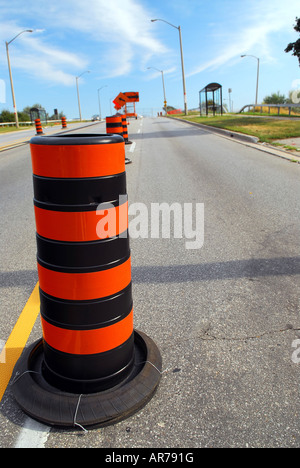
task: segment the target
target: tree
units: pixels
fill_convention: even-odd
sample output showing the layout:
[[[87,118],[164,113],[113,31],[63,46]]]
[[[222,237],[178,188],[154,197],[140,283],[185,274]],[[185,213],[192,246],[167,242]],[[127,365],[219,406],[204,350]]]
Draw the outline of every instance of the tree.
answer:
[[[30,120],[30,118],[26,112],[23,111],[19,112],[18,110],[18,116],[19,122],[29,122]]]
[[[14,113],[10,112],[8,109],[4,109],[0,114],[0,121],[1,123],[8,122],[14,122],[15,120]]]
[[[172,106],[168,105],[165,107],[162,108],[167,112],[174,110],[176,109]]]
[[[292,43],[289,43],[285,50],[286,53],[293,51],[293,55],[297,57],[298,57],[299,65],[300,67],[300,36],[299,39]],[[300,33],[300,18],[297,18],[296,16],[296,23],[294,27],[294,29],[295,31]]]
[[[34,108],[43,109],[42,105],[38,103],[34,104],[32,106],[28,106],[24,107],[22,112],[27,114],[29,118],[28,121],[30,118],[30,112],[31,108]]]
[[[14,113],[6,109],[4,109],[0,114],[0,121],[1,123],[8,122],[15,122],[15,118]],[[26,112],[22,111],[18,111],[18,116],[19,122],[25,122],[30,121],[30,115]]]
[[[285,104],[287,100],[285,96],[279,93],[281,92],[279,90],[277,93],[273,93],[269,96],[267,96],[263,99],[263,103],[266,104]]]

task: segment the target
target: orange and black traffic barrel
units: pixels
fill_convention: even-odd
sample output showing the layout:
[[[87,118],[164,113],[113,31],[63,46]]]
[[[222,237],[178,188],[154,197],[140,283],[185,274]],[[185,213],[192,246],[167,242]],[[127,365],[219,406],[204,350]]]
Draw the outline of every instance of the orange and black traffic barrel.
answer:
[[[120,135],[75,134],[32,138],[30,143],[33,172],[34,204],[37,242],[37,263],[40,292],[40,308],[43,338],[31,346],[17,364],[18,372],[23,376],[14,383],[14,393],[17,400],[26,413],[51,425],[67,426],[79,424],[89,426],[118,421],[143,406],[152,395],[159,382],[161,365],[160,353],[151,338],[133,329],[133,307],[131,281],[131,260],[128,233],[128,206],[126,190],[125,151],[124,140]],[[80,412],[76,410],[76,420],[72,420],[70,408],[78,409],[80,395]]]
[[[36,120],[35,118],[36,134],[37,135],[43,135],[44,133],[42,127],[41,122],[39,118],[37,118]]]
[[[122,120],[122,116],[120,115],[116,115],[112,116],[107,116],[106,119],[106,133],[109,134],[118,134],[122,136],[123,138],[123,131]]]
[[[126,145],[127,144],[132,144],[132,143],[128,138],[128,133],[127,122],[126,115],[123,115],[122,118],[123,135],[123,137]]]
[[[127,143],[126,140],[125,139],[126,135],[124,132],[123,118],[122,115],[117,114],[113,116],[107,116],[106,119],[106,130],[107,134],[117,134],[123,137],[125,144],[127,144],[128,140],[128,133],[127,135]],[[128,164],[132,162],[126,155],[125,160],[125,164]]]
[[[62,124],[62,128],[67,128],[67,124],[66,117],[62,116],[61,120]]]
[[[133,364],[133,315],[132,310],[129,243],[127,232],[128,225],[125,175],[124,168],[124,143],[120,137],[80,137],[50,138],[41,145],[40,140],[31,142],[31,150],[33,166],[34,204],[37,233],[37,252],[41,302],[41,315],[43,331],[45,357],[44,372],[50,382],[66,390],[82,393],[98,391],[118,383],[130,372]],[[97,230],[97,216],[99,203],[102,210],[108,210],[107,219],[114,218],[107,238],[107,230],[100,234]],[[110,352],[110,360],[105,358],[105,352]],[[81,139],[86,144],[82,145],[75,144]],[[123,195],[123,203],[119,203],[119,197]],[[80,165],[75,163],[78,158],[82,161]],[[88,309],[84,301],[89,301]],[[106,302],[109,296],[109,308]]]

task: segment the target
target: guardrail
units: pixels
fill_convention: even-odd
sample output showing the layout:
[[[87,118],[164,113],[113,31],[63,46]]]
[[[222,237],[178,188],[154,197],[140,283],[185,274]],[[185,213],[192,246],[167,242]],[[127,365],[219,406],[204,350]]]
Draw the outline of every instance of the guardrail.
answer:
[[[43,126],[46,127],[53,123],[58,125],[58,124],[62,123],[61,119],[57,120],[49,120],[47,123],[43,122],[42,123]],[[14,126],[17,124],[14,122],[0,122],[0,127],[7,126]],[[19,125],[27,125],[34,126],[35,124],[34,122],[30,121],[22,121],[24,122],[19,122]],[[80,123],[80,121],[79,119],[73,118],[75,119],[67,120],[68,123]],[[82,122],[89,122],[93,120],[87,119],[85,119],[81,121]],[[103,119],[100,120],[103,121]]]
[[[280,110],[284,108],[288,110],[288,114],[290,117],[292,109],[296,108],[299,109],[299,118],[300,116],[300,104],[293,103],[291,104],[260,104],[254,105],[256,104],[250,104],[243,106],[239,112],[237,113],[242,113],[247,108],[252,109],[255,113],[255,109],[260,108],[260,112],[263,112],[263,108],[268,108],[268,112],[270,115],[271,108],[276,108],[278,112],[277,111],[277,115],[280,115]]]
[[[17,124],[14,122],[0,122],[0,127],[7,126],[14,126]],[[30,121],[24,121],[20,122],[19,120],[19,125],[26,125],[26,126],[30,125],[34,126],[35,125],[34,122]],[[61,120],[52,120],[48,122],[47,123],[47,124],[52,123],[61,123]]]

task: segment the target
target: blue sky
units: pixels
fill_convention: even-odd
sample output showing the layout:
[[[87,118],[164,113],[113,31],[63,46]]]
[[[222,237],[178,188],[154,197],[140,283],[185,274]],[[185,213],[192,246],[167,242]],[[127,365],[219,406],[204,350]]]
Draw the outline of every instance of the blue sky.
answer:
[[[79,117],[75,77],[88,70],[79,80],[80,99],[83,119],[99,113],[98,89],[102,88],[100,92],[102,118],[115,112],[111,102],[119,92],[138,91],[141,97],[136,110],[143,114],[160,111],[163,104],[163,93],[161,73],[147,67],[153,67],[164,71],[167,104],[183,109],[183,94],[178,30],[161,21],[151,22],[153,18],[161,18],[176,26],[181,25],[188,108],[196,108],[199,102],[199,90],[211,82],[219,82],[223,87],[223,94],[228,104],[228,88],[232,88],[232,98],[234,111],[255,100],[257,61],[251,57],[240,58],[243,53],[260,57],[259,102],[268,94],[279,91],[287,96],[291,89],[300,88],[300,70],[297,58],[283,52],[288,43],[299,38],[293,28],[296,16],[300,16],[300,0],[212,0],[208,2],[204,0],[92,0],[86,2],[81,0],[26,0],[0,0],[0,77],[1,89],[0,110],[7,108],[13,110],[5,46],[16,34],[25,29],[33,29],[34,33],[23,33],[9,47],[16,100],[18,111],[39,102],[50,115],[55,107],[69,118]]]

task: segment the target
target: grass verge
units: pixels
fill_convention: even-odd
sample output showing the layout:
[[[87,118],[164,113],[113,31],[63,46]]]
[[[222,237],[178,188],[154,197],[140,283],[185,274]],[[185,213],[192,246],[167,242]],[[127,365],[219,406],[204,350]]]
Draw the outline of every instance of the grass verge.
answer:
[[[32,128],[34,127],[32,126],[20,126],[19,128],[13,127],[0,127],[0,134],[6,133],[10,133],[18,131],[25,130]]]
[[[270,118],[230,115],[212,117],[186,116],[183,114],[177,114],[174,118],[178,117],[190,121],[233,131],[257,137],[262,142],[271,143],[276,140],[296,137],[300,137],[300,120],[274,119]]]

